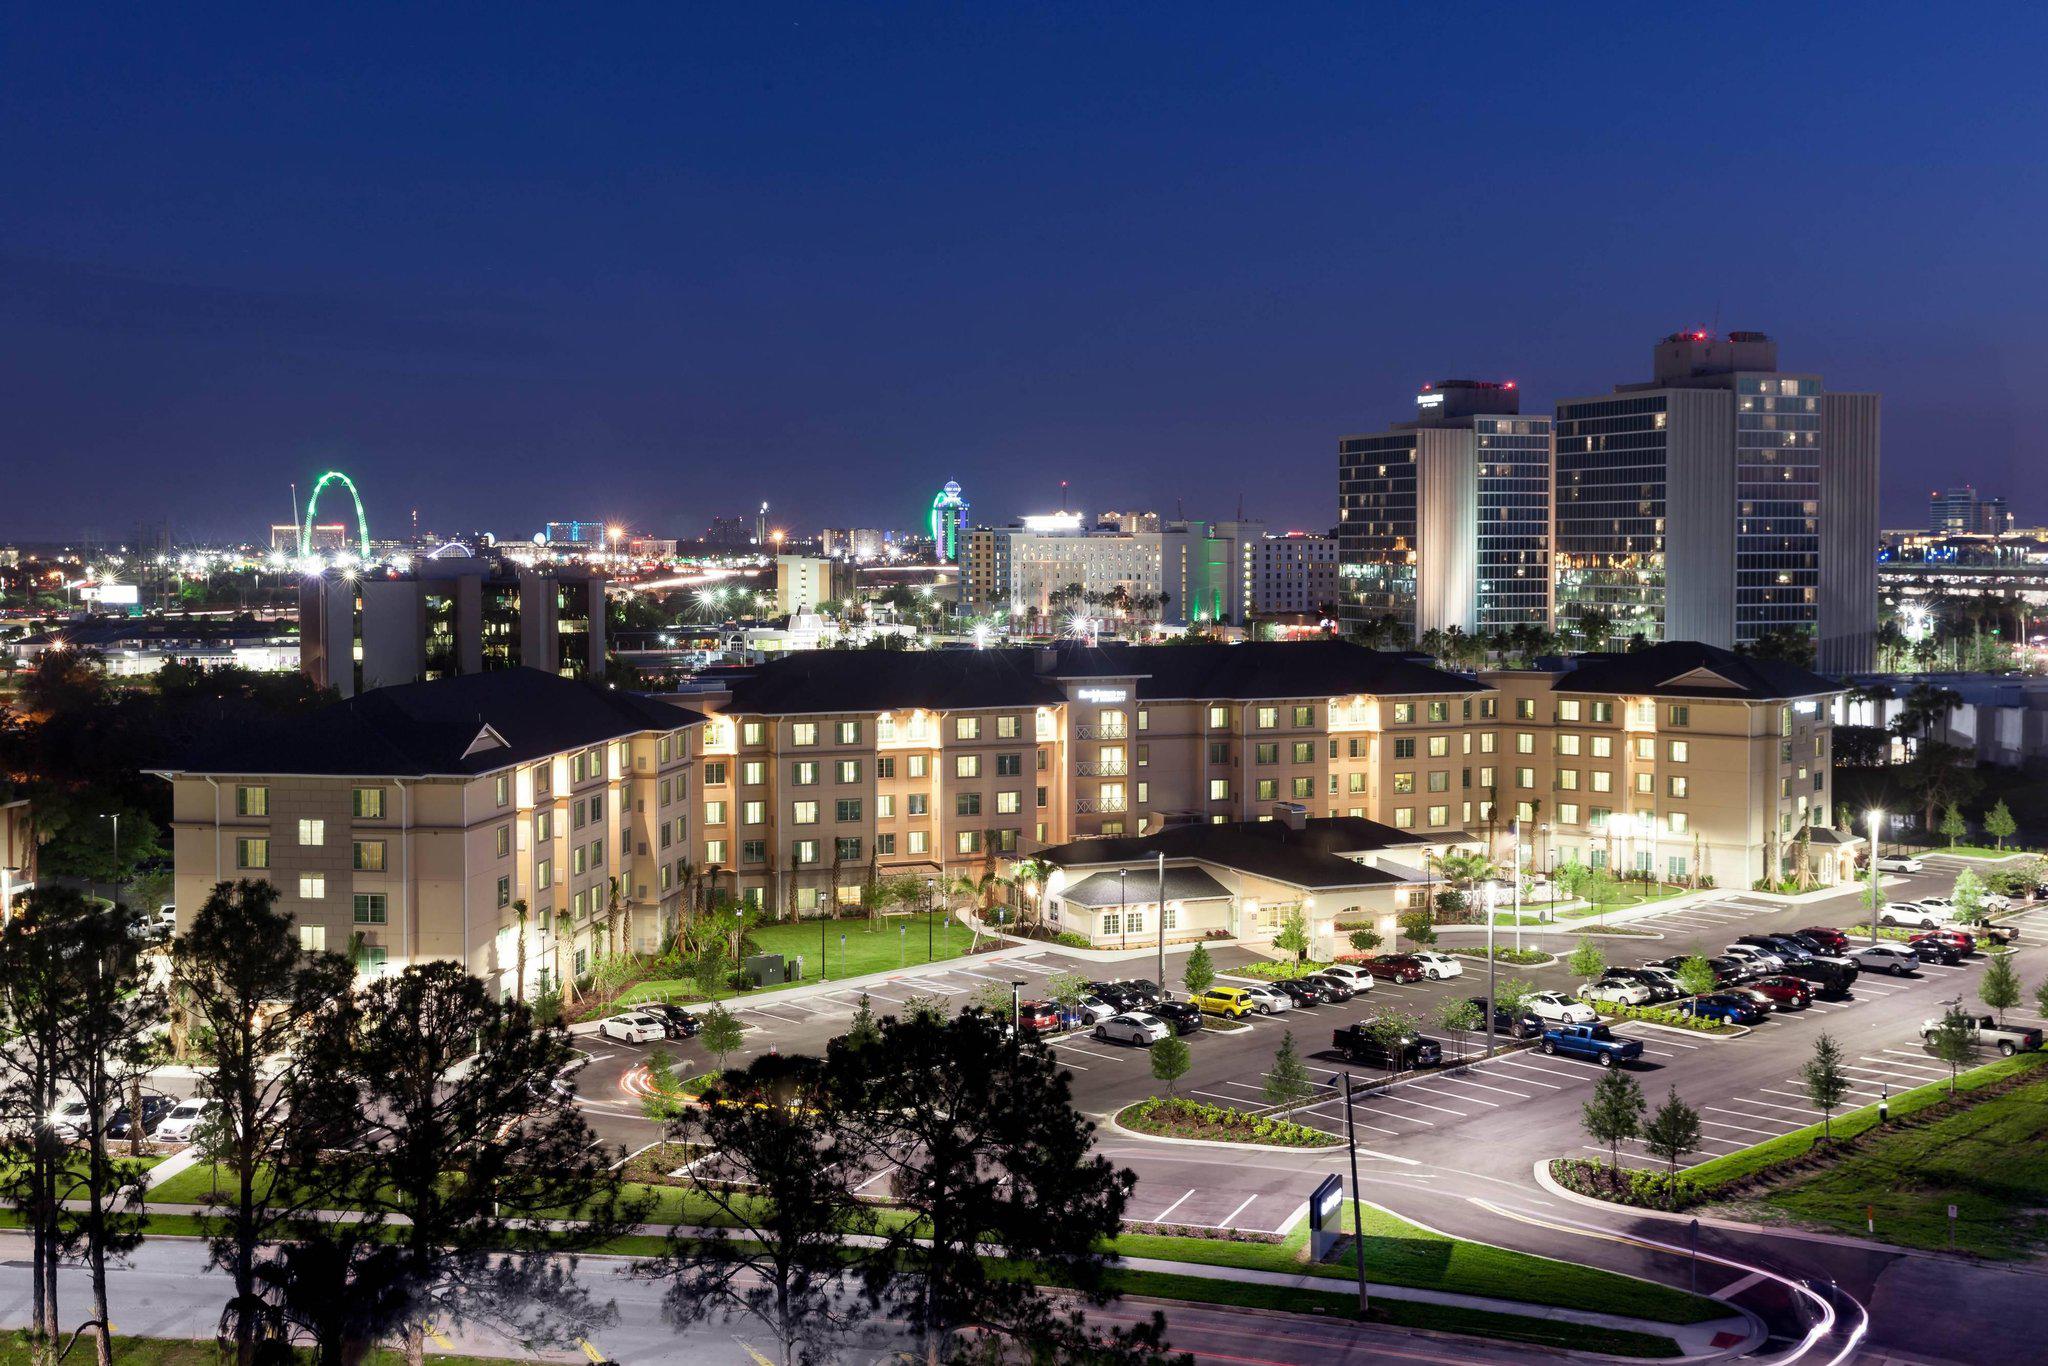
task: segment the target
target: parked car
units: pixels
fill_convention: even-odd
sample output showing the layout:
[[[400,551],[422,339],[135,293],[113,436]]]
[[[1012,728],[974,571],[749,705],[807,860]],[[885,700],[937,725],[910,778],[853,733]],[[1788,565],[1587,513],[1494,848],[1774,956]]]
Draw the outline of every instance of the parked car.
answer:
[[[1804,961],[1813,956],[1813,950],[1792,936],[1771,934],[1752,934],[1738,937],[1737,943],[1753,946],[1775,955],[1788,967],[1795,963]]]
[[[1543,1033],[1543,1021],[1533,1013],[1525,1009],[1517,1013],[1496,1002],[1494,1013],[1493,1030],[1495,1034],[1518,1038],[1531,1038]],[[1478,1010],[1481,1023],[1479,1029],[1483,1034],[1487,1002],[1484,996],[1469,998],[1470,1003]]]
[[[1162,1001],[1151,1008],[1150,1012],[1171,1026],[1177,1034],[1189,1034],[1199,1032],[1202,1027],[1202,1012],[1200,1007],[1190,1002]]]
[[[206,1097],[193,1097],[177,1102],[158,1125],[154,1137],[157,1142],[185,1142],[190,1140],[214,1102]]]
[[[1274,985],[1287,994],[1295,1006],[1311,1008],[1330,1003],[1332,998],[1312,978],[1279,979]]]
[[[1097,1024],[1120,1012],[1109,1002],[1093,994],[1082,994],[1073,1003],[1081,1015],[1083,1024],[1090,1025]]]
[[[1789,973],[1772,976],[1761,979],[1751,985],[1751,990],[1768,998],[1778,1010],[1803,1010],[1810,1007],[1814,991],[1811,983]]]
[[[1167,993],[1156,983],[1149,979],[1137,978],[1124,980],[1119,984],[1149,1007],[1167,999]]]
[[[1774,999],[1768,994],[1758,990],[1754,983],[1746,983],[1727,988],[1723,994],[1734,996],[1747,1001],[1756,1007],[1761,1014],[1767,1016],[1777,1008]]]
[[[1093,1031],[1093,1037],[1101,1041],[1148,1047],[1152,1044],[1169,1036],[1173,1031],[1164,1021],[1148,1013],[1129,1012],[1115,1015],[1097,1024]]]
[[[1726,986],[1739,983],[1761,973],[1756,965],[1722,955],[1710,958],[1709,962],[1715,974],[1717,985]]]
[[[1969,932],[1980,940],[1987,940],[2000,945],[2010,945],[2020,938],[2021,932],[2019,926],[2008,923],[1982,923],[1969,926]]]
[[[1603,1024],[1580,1024],[1555,1027],[1545,1030],[1540,1047],[1545,1054],[1594,1059],[1605,1069],[1640,1059],[1644,1048],[1640,1041],[1616,1037]]]
[[[167,1095],[145,1094],[142,1098],[141,1113],[142,1117],[141,1132],[146,1135],[153,1131],[175,1105],[175,1100]],[[131,1136],[131,1109],[124,1104],[115,1111],[109,1122],[106,1132],[109,1138],[125,1139]]]
[[[1597,1021],[1597,1013],[1585,1003],[1555,991],[1531,993],[1526,1002],[1527,1010],[1549,1026],[1568,1024],[1591,1024]]]
[[[1424,973],[1423,965],[1415,956],[1407,954],[1379,954],[1365,960],[1364,967],[1374,977],[1399,983],[1410,983],[1422,980]]]
[[[1640,974],[1641,978],[1663,993],[1663,999],[1675,999],[1686,994],[1674,970],[1656,963],[1647,963],[1629,971]]]
[[[1924,931],[1920,935],[1913,936],[1913,940],[1926,939],[1937,940],[1955,947],[1961,954],[1968,955],[1976,952],[1978,943],[1974,930],[1969,931],[1953,928]]]
[[[1900,946],[1889,944],[1865,945],[1852,951],[1847,955],[1865,970],[1896,976],[1918,975],[1919,961],[1917,957]]]
[[[1858,971],[1854,964],[1842,959],[1817,957],[1788,968],[1787,975],[1808,982],[1815,994],[1828,999],[1839,999],[1847,995],[1853,987]]]
[[[83,1099],[75,1098],[59,1103],[51,1113],[49,1123],[51,1130],[62,1139],[75,1141],[84,1137],[86,1125],[91,1117],[91,1109]]]
[[[1744,972],[1749,976],[1769,975],[1782,972],[1786,965],[1784,960],[1776,954],[1747,943],[1738,943],[1728,946],[1725,956],[1740,964]]]
[[[1923,962],[1948,966],[1960,965],[1965,954],[1958,946],[1929,934],[1912,936],[1906,943],[1906,948]]]
[[[1461,976],[1465,973],[1461,960],[1449,955],[1430,951],[1419,951],[1411,955],[1422,966],[1424,978],[1431,980],[1439,980]]]
[[[639,1012],[653,1016],[663,1024],[671,1038],[691,1038],[701,1032],[702,1022],[697,1016],[680,1007],[666,1004],[644,1004],[637,1008]]]
[[[1338,1029],[1333,1032],[1333,1047],[1350,1061],[1395,1070],[1434,1067],[1442,1062],[1442,1046],[1437,1040],[1420,1036],[1407,1036],[1401,1040],[1398,1050],[1390,1050],[1385,1041],[1371,1031],[1368,1024],[1361,1021]]]
[[[1954,918],[1951,912],[1915,903],[1889,902],[1880,914],[1879,923],[1885,926],[1902,926],[1914,928],[1938,928],[1947,924]]]
[[[1764,1020],[1764,1013],[1753,1001],[1726,993],[1717,992],[1687,999],[1676,1004],[1677,1013],[1733,1024],[1750,1025]]]
[[[1212,987],[1199,995],[1196,1002],[1203,1013],[1235,1019],[1254,1013],[1256,1008],[1245,989],[1237,987]]]
[[[1024,1032],[1037,1034],[1057,1032],[1064,1027],[1064,1014],[1057,1004],[1047,1001],[1025,1001],[1018,1004],[1018,1025]]]
[[[2042,1048],[2043,1032],[2039,1027],[1999,1025],[1993,1017],[1984,1015],[1968,1017],[1972,1042],[1980,1047],[1995,1048],[2003,1055],[2010,1056],[2020,1051],[2038,1051]],[[1944,1024],[1941,1018],[1925,1020],[1919,1030],[1923,1041],[1928,1040]]]
[[[1321,975],[1342,981],[1357,993],[1367,992],[1373,989],[1374,980],[1371,974],[1361,965],[1354,963],[1337,963],[1323,969]]]
[[[1244,989],[1255,1011],[1262,1015],[1283,1013],[1294,1008],[1293,1000],[1285,993],[1272,986],[1264,984],[1254,984]]]
[[[1323,971],[1300,980],[1315,982],[1325,990],[1333,1003],[1342,1003],[1351,1000],[1357,993],[1357,989],[1349,982],[1342,978]]]
[[[1916,874],[1924,871],[1925,865],[1919,858],[1904,854],[1880,855],[1875,862],[1879,871],[1909,874]]]
[[[1851,942],[1844,932],[1833,927],[1813,926],[1801,929],[1797,934],[1830,954],[1839,955],[1846,953],[1851,946]]]
[[[1145,979],[1091,982],[1087,984],[1087,991],[1123,1011],[1146,1009],[1161,1000],[1161,993],[1157,985]]]
[[[1631,1006],[1648,1005],[1652,1000],[1652,993],[1649,987],[1631,978],[1609,976],[1584,983],[1577,990],[1578,997],[1586,1001]]]
[[[604,1037],[636,1045],[661,1040],[667,1036],[667,1031],[662,1022],[651,1014],[632,1011],[620,1013],[606,1018],[600,1023],[600,1032]]]

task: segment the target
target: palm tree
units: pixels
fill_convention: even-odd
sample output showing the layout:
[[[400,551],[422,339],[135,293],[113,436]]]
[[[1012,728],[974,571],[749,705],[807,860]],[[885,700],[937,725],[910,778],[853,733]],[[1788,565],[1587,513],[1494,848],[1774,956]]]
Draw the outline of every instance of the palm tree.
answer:
[[[1042,896],[1043,886],[1051,870],[1050,865],[1040,858],[1033,856],[1018,861],[1011,870],[1010,881],[1012,886],[1023,889],[1032,912],[1032,922],[1035,927],[1042,912]]]
[[[1599,651],[1612,637],[1614,626],[1613,617],[1604,610],[1588,608],[1581,611],[1576,618],[1577,631],[1588,651]]]
[[[1500,869],[1486,852],[1456,850],[1440,856],[1437,861],[1439,873],[1461,897],[1469,911],[1471,889],[1498,876]]]
[[[527,900],[520,899],[511,903],[517,920],[515,991],[518,999],[523,1003],[526,999],[526,980],[527,934],[529,909]]]

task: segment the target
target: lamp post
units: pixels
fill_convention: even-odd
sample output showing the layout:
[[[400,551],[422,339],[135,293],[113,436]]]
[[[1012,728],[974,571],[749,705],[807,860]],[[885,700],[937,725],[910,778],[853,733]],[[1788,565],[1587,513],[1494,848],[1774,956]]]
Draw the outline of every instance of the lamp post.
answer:
[[[112,904],[118,909],[120,904],[119,899],[121,883],[119,865],[119,824],[120,816],[118,812],[110,814],[103,813],[102,818],[112,821],[112,851],[113,855],[112,884]]]
[[[1488,966],[1485,1027],[1486,1053],[1489,1058],[1494,1048],[1495,1014],[1495,988],[1497,964],[1494,951],[1495,907],[1497,896],[1493,882],[1489,879],[1482,894],[1486,927],[1487,958]]]
[[[1869,932],[1871,945],[1875,946],[1878,942],[1880,875],[1878,863],[1878,843],[1882,812],[1873,808],[1868,814],[1870,841],[1869,872],[1870,888]]]
[[[1021,1046],[1020,990],[1026,981],[1019,979],[1012,979],[1010,983],[1012,990],[1012,1002],[1011,1023],[1013,1034],[1013,1041]]]
[[[1158,915],[1156,969],[1156,983],[1165,994],[1164,951],[1166,897],[1166,878],[1165,855],[1162,849],[1157,855],[1157,907]]]
[[[1120,867],[1118,871],[1119,901],[1119,930],[1121,938],[1121,947],[1127,950],[1128,944],[1127,922],[1125,908],[1126,904],[1125,895],[1125,869]]]
[[[1519,815],[1514,820],[1511,826],[1513,842],[1513,864],[1511,893],[1515,930],[1515,948],[1519,955],[1522,948],[1521,931],[1521,888],[1522,846]],[[1489,927],[1492,918],[1489,912]]]

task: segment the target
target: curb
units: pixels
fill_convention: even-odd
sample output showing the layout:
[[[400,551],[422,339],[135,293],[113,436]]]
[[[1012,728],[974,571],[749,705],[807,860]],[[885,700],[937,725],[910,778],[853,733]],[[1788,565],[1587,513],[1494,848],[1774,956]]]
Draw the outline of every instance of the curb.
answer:
[[[1105,1124],[1108,1129],[1121,1135],[1142,1141],[1187,1146],[1197,1146],[1207,1149],[1263,1151],[1299,1155],[1311,1155],[1331,1152],[1344,1148],[1341,1138],[1332,1144],[1313,1147],[1291,1146],[1218,1140],[1191,1139],[1149,1134],[1128,1128],[1120,1123],[1118,1118],[1124,1106],[1105,1117]]]
[[[1602,1022],[1625,1027],[1654,1029],[1679,1038],[1716,1042],[1731,1042],[1754,1032],[1754,1026],[1734,1026],[1737,1032],[1725,1034],[1701,1032],[1651,1021],[1624,1017],[1613,1017]]]

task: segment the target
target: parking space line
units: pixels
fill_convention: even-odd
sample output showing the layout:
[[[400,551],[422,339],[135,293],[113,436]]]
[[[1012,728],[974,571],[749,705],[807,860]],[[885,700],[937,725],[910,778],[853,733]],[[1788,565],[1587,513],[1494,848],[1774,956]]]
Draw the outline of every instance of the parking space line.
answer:
[[[1916,1054],[1902,1050],[1886,1048],[1881,1052],[1911,1060],[1897,1065],[1919,1068],[1943,1076],[1947,1075],[1946,1069],[1938,1067],[1927,1061],[1925,1054]]]
[[[1776,1110],[1783,1110],[1802,1115],[1809,1115],[1813,1112],[1810,1105],[1804,1106],[1793,1106],[1753,1099],[1748,1097],[1736,1096],[1726,1098],[1730,1103],[1764,1107]]]
[[[1500,1094],[1512,1096],[1518,1099],[1526,1099],[1530,1098],[1528,1093],[1514,1091],[1473,1081],[1463,1078],[1457,1078],[1446,1077],[1440,1079],[1442,1083],[1474,1087],[1491,1091]]]
[[[1216,1227],[1223,1228],[1228,1228],[1237,1217],[1258,1198],[1256,1194],[1249,1196]]]
[[[1195,1190],[1189,1190],[1184,1193],[1148,1222],[1157,1223],[1162,1223],[1183,1203],[1194,1194]]]
[[[1518,1067],[1514,1073],[1510,1074],[1517,1080],[1525,1084],[1534,1084],[1553,1090],[1561,1090],[1566,1088],[1558,1084],[1546,1081],[1540,1081],[1524,1073],[1541,1070],[1527,1067]],[[1500,1066],[1504,1067],[1516,1065],[1513,1059],[1498,1060]]]
[[[1414,1105],[1461,1117],[1469,1117],[1469,1112],[1462,1111],[1411,1099],[1407,1090],[1395,1095],[1383,1094],[1382,1098],[1394,1102]]]
[[[1428,1091],[1433,1094],[1444,1094],[1446,1098],[1453,1098],[1463,1100],[1469,1103],[1478,1103],[1494,1108],[1500,1108],[1503,1103],[1476,1097],[1466,1096],[1459,1093],[1439,1093],[1432,1086],[1418,1086],[1411,1089]],[[1439,1083],[1450,1079],[1437,1079]]]
[[[1341,1116],[1321,1114],[1322,1106],[1317,1106],[1293,1112],[1292,1118],[1298,1121],[1305,1115],[1328,1122],[1334,1127],[1329,1131],[1341,1133],[1344,1122]],[[1406,1136],[1402,1132],[1381,1127],[1362,1119],[1353,1119],[1359,1129],[1368,1129],[1387,1136],[1397,1138]],[[1427,1124],[1427,1121],[1413,1121]]]

